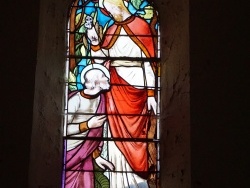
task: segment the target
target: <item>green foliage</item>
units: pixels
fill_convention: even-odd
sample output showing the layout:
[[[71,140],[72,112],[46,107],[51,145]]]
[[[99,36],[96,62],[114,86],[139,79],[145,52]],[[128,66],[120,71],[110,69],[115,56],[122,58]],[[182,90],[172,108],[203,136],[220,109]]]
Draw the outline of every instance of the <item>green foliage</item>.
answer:
[[[81,43],[77,45],[76,46],[75,55],[78,56],[82,56],[81,51],[81,47],[84,45]],[[79,63],[81,59],[82,58],[76,58],[76,63]]]
[[[95,178],[95,188],[109,188],[109,182],[108,178],[104,175],[104,170],[99,167],[95,162],[94,165],[94,169],[96,170],[94,174]]]
[[[77,90],[77,87],[75,81],[76,83],[76,78],[75,74],[70,71],[69,74],[68,83],[69,81],[69,90],[73,91]]]
[[[85,26],[84,25],[81,25],[80,29],[79,27],[79,33],[84,34],[82,33],[86,33],[86,29],[87,30]],[[82,35],[81,34],[81,36],[82,36]]]
[[[139,9],[141,4],[143,0],[131,0],[132,5],[137,9]]]
[[[77,32],[75,34],[75,41],[79,41],[83,35],[81,33]],[[79,30],[78,29],[78,31],[79,31]]]

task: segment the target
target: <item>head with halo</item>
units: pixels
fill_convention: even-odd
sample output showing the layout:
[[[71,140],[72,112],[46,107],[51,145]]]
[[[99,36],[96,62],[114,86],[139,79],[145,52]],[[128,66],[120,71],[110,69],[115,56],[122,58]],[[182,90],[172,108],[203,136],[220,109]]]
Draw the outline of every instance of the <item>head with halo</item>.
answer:
[[[115,21],[119,21],[117,22],[123,21],[132,14],[128,11],[127,5],[128,7],[128,2],[124,0],[99,0],[99,6],[107,11],[114,20],[115,18]]]
[[[87,94],[93,95],[98,93],[104,90],[108,90],[110,87],[110,82],[109,84],[110,76],[108,69],[102,65],[98,64],[90,64],[84,68],[81,74],[81,81],[83,85],[85,85],[86,90],[85,88],[84,92]]]

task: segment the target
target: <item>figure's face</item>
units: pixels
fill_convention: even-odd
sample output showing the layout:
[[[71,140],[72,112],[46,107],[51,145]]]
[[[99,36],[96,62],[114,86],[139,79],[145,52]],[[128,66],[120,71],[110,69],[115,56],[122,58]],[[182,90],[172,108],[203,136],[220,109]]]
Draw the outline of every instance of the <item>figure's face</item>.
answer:
[[[110,86],[108,79],[109,80],[102,71],[94,69],[95,70],[90,70],[90,71],[86,73],[85,80],[86,80],[85,83],[86,88],[93,92],[94,93],[100,92],[102,90],[107,90],[111,87]]]
[[[99,85],[102,90],[108,90],[110,87],[109,80],[102,71],[99,71],[98,77],[99,79],[98,78],[99,82]]]
[[[116,5],[110,2],[106,1],[105,0],[103,4],[106,9],[112,16],[115,20],[120,21],[122,16],[121,17],[122,10],[120,6],[118,5]]]
[[[85,78],[85,85],[87,89],[91,90],[95,88],[96,87],[95,80],[96,80],[95,76],[92,71],[90,71],[86,73]]]

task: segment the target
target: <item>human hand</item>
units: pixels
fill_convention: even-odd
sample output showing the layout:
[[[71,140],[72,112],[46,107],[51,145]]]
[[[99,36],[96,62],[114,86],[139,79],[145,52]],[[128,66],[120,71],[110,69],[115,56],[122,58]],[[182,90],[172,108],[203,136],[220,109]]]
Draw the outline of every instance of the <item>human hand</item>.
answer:
[[[97,128],[103,125],[103,124],[106,119],[106,115],[100,115],[98,116],[94,116],[88,120],[88,128]]]
[[[148,97],[147,100],[148,110],[149,110],[153,109],[153,111],[156,115],[156,102],[155,97]]]
[[[113,171],[115,169],[114,165],[110,162],[106,160],[100,156],[95,159],[95,160],[98,166],[104,170],[108,168],[109,170]]]

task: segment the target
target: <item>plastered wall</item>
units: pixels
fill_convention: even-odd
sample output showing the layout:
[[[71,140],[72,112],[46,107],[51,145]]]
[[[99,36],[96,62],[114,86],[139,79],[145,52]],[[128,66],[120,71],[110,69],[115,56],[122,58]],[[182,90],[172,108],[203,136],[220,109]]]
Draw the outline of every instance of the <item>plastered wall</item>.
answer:
[[[249,32],[248,28],[249,16],[248,1],[213,0],[189,0],[189,5],[184,1],[166,1],[157,4],[161,14],[162,46],[162,77],[167,81],[162,85],[164,118],[162,120],[162,145],[167,146],[161,148],[162,164],[162,173],[161,182],[163,188],[189,187],[194,188],[250,188],[249,173],[250,134],[249,95]],[[0,154],[0,187],[18,187],[23,188],[32,187],[59,187],[60,183],[61,155],[61,130],[57,125],[61,125],[61,97],[63,76],[64,48],[65,11],[68,1],[42,0],[39,9],[39,1],[28,0],[22,1],[2,1],[1,8],[1,81]],[[190,90],[191,166],[191,183],[188,185],[189,178],[187,149],[188,135],[182,134],[189,125],[185,123],[188,117],[182,118],[182,114],[186,111],[186,99],[181,97],[189,86],[183,87],[188,80],[185,76],[187,69],[177,60],[186,61],[187,37],[186,27],[189,27]],[[168,105],[170,109],[164,109]],[[177,122],[183,122],[183,126]]]

